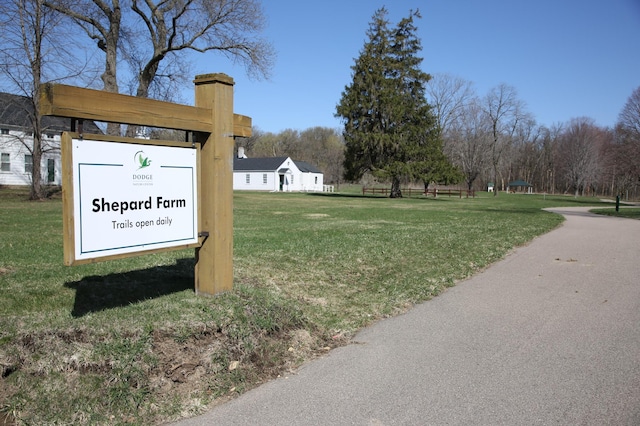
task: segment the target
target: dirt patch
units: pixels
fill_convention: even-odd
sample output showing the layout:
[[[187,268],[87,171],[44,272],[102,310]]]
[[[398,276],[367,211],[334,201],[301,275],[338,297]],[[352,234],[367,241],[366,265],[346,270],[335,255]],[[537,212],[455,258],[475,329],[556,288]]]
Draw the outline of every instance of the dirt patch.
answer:
[[[38,417],[32,417],[27,405],[24,412],[8,413],[16,393],[14,374],[22,381],[42,384],[65,383],[70,387],[57,390],[107,394],[118,386],[129,399],[135,397],[140,388],[151,395],[138,408],[139,416],[131,421],[146,424],[160,424],[199,414],[211,406],[231,399],[258,385],[295,369],[303,363],[324,353],[330,348],[344,343],[337,339],[324,338],[298,324],[280,328],[251,329],[252,333],[239,335],[235,324],[219,325],[212,323],[199,323],[192,326],[181,325],[180,329],[158,329],[149,333],[124,333],[116,337],[82,328],[49,331],[16,336],[0,350],[0,426],[3,415],[10,426],[17,419],[38,424]],[[116,420],[131,415],[131,411],[111,412]],[[36,403],[39,397],[35,388],[29,395],[30,403]],[[99,388],[83,387],[85,382],[101,383]],[[127,352],[117,352],[121,338]]]
[[[200,387],[205,374],[217,372],[223,370],[225,366],[215,361],[219,353],[224,350],[226,338],[219,330],[205,330],[197,335],[182,342],[177,341],[174,336],[165,331],[160,331],[153,334],[152,350],[158,359],[158,367],[151,372],[150,385],[162,394],[175,394],[190,395],[196,389]]]
[[[0,412],[0,426],[12,426],[16,425],[16,421],[14,416],[10,413],[6,413]],[[0,394],[0,401],[2,400]]]
[[[205,389],[215,397],[210,400],[214,404],[235,396],[255,386],[296,368],[303,362],[326,352],[326,346],[305,329],[279,333],[270,336],[262,335],[254,348],[248,353],[246,348],[235,345],[222,330],[211,329],[203,331],[183,342],[176,341],[175,337],[166,332],[156,332],[153,336],[153,352],[158,358],[157,368],[150,372],[149,383],[158,395],[163,395],[168,398],[178,398],[186,403],[194,398],[198,391]],[[193,407],[184,406],[185,411],[202,411],[195,402]],[[238,376],[243,378],[238,383]]]

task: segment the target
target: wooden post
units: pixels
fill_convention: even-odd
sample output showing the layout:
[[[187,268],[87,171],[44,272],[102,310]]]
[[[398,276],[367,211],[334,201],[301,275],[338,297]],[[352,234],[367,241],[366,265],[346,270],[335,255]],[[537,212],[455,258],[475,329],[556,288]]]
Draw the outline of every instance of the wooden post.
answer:
[[[212,118],[212,129],[206,140],[199,140],[202,144],[200,174],[200,216],[199,220],[201,232],[208,232],[210,235],[201,238],[202,244],[196,251],[195,282],[196,294],[212,295],[233,289],[233,152],[234,146],[233,79],[225,74],[208,74],[195,77],[195,106],[211,110]],[[199,138],[206,137],[200,134]]]

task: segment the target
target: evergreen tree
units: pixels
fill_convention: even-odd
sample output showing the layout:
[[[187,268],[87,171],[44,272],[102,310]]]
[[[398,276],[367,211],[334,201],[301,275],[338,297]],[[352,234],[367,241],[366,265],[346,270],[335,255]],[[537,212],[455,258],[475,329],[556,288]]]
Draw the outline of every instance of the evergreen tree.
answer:
[[[425,86],[431,77],[420,69],[422,59],[418,55],[422,47],[413,20],[420,17],[419,12],[411,12],[409,17],[403,19],[390,31],[386,8],[380,8],[374,15],[367,33],[369,38],[352,68],[354,81],[345,89],[335,115],[344,119],[345,159],[345,177],[349,180],[357,180],[368,170],[378,177],[388,179],[392,182],[391,197],[401,197],[400,183],[404,179],[420,179],[447,170],[443,165],[447,165],[436,130],[436,122],[425,96]]]
[[[381,106],[389,103],[389,99],[384,99],[389,93],[387,73],[391,67],[389,63],[390,37],[389,22],[386,18],[387,12],[383,7],[375,13],[367,31],[369,41],[365,44],[360,56],[352,67],[353,75],[353,81],[351,85],[346,87],[338,106],[336,115],[344,119],[345,125],[343,133],[346,147],[345,154],[345,179],[350,180],[358,180],[366,171],[375,171],[383,151],[385,134],[384,129],[385,123]]]

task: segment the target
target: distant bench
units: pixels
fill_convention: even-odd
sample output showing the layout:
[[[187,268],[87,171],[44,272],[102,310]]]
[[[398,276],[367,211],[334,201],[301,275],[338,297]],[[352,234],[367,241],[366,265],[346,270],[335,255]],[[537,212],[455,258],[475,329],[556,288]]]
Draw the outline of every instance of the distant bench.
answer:
[[[439,189],[435,188],[425,192],[423,189],[417,189],[407,188],[405,189],[401,189],[403,195],[405,195],[409,197],[417,195],[431,196],[435,197],[445,195],[450,196],[457,196],[462,199],[463,193],[467,198],[471,197],[475,198],[475,190],[447,189]],[[389,195],[391,190],[388,188],[362,187],[362,191],[363,195],[370,194],[374,194]]]

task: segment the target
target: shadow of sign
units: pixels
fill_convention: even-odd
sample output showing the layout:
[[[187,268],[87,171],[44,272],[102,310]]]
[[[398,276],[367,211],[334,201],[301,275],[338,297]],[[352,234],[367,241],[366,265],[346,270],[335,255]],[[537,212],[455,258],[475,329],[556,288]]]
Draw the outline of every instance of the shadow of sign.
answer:
[[[78,281],[66,282],[65,287],[77,290],[72,314],[73,317],[81,317],[87,314],[129,305],[175,293],[187,290],[193,291],[194,271],[195,259],[178,259],[175,265],[167,265],[132,271],[101,276],[87,276]]]

